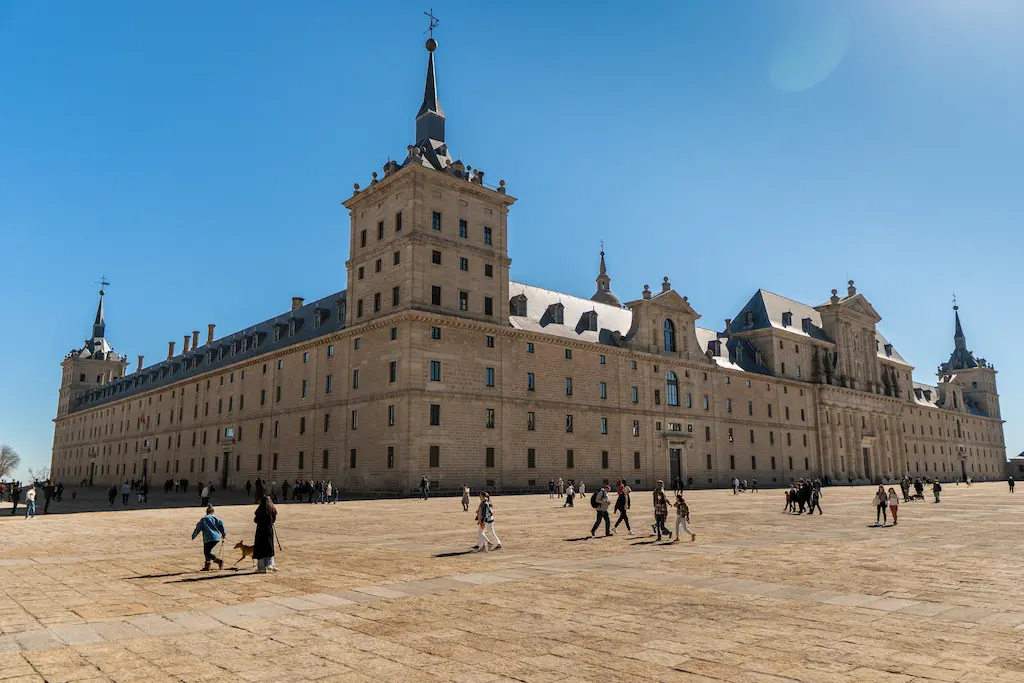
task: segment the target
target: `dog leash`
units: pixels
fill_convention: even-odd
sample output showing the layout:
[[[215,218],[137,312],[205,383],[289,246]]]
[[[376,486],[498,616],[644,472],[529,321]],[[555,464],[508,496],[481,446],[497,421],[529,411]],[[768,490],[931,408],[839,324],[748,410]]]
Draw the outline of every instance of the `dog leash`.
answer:
[[[272,524],[272,530],[274,535],[274,539],[276,540],[279,550],[283,551],[283,547],[282,547],[278,536],[276,530],[276,525]]]

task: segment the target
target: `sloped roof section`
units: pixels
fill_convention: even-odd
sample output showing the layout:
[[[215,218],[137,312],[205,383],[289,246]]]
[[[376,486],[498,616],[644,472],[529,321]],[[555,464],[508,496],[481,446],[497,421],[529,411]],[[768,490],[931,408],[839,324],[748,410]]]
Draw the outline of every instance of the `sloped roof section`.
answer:
[[[509,298],[513,299],[521,295],[526,298],[527,316],[510,315],[510,325],[519,329],[612,346],[621,346],[621,341],[630,329],[632,322],[632,311],[620,307],[516,282],[509,281]],[[594,311],[597,315],[597,330],[588,329],[580,324],[585,314]],[[558,304],[562,305],[562,323],[555,322],[548,313],[549,309]]]
[[[733,320],[731,329],[735,332],[771,328],[787,331],[794,334],[829,342],[833,341],[822,329],[821,316],[813,307],[759,288]],[[784,315],[791,312],[791,324],[784,324]],[[806,318],[810,319],[809,327],[805,330],[802,321]]]

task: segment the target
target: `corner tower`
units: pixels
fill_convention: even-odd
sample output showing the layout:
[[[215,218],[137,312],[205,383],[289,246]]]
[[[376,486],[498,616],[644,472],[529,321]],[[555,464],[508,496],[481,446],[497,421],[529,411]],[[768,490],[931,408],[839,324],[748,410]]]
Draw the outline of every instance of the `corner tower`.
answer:
[[[502,180],[497,187],[485,185],[484,172],[451,157],[446,142],[446,121],[438,96],[435,54],[439,43],[432,37],[426,41],[428,60],[423,100],[415,118],[416,144],[407,146],[404,161],[389,161],[383,168],[383,179],[375,171],[367,188],[355,184],[352,196],[343,203],[350,213],[350,256],[348,261],[347,324],[352,326],[409,308],[503,324],[508,318],[508,288],[507,213],[515,199],[507,194]]]
[[[958,306],[954,305],[955,328],[954,333],[954,349],[948,362],[939,367],[939,378],[955,376],[960,380],[963,386],[963,395],[966,408],[979,411],[990,417],[1001,418],[996,382],[996,369],[983,359],[977,359],[967,346],[958,311]]]
[[[99,292],[99,300],[93,324],[91,337],[85,341],[83,346],[68,353],[61,364],[62,370],[62,378],[58,406],[58,418],[66,415],[74,406],[75,400],[84,392],[101,386],[123,376],[127,363],[126,358],[115,353],[105,337],[105,321],[104,300],[105,292],[102,288]],[[102,287],[110,284],[103,280]]]

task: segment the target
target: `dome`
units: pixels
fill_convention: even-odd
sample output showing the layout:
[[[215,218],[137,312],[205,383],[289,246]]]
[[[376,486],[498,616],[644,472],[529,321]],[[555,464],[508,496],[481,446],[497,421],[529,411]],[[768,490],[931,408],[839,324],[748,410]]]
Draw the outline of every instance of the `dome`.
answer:
[[[589,299],[595,302],[621,307],[620,301],[618,299],[610,290],[604,290],[600,289]]]

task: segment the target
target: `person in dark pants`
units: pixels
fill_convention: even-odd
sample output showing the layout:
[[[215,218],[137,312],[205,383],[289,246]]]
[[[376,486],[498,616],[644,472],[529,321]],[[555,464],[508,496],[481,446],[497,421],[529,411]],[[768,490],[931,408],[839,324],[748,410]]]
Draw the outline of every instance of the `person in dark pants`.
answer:
[[[111,507],[113,507],[117,494],[117,486],[113,483],[107,491],[108,502]]]
[[[653,496],[653,500],[655,520],[654,530],[657,535],[657,540],[662,540],[663,534],[671,538],[672,534],[665,525],[668,512],[668,501],[664,491],[664,482],[658,479]]]
[[[44,498],[44,514],[48,514],[48,509],[52,501],[55,497],[55,487],[48,479],[44,484],[43,488]]]
[[[816,507],[819,513],[820,514],[824,514],[820,505],[820,490],[812,487],[810,494],[808,514],[812,516]]]
[[[429,482],[425,475],[421,478],[420,487],[421,499],[428,499],[429,495]]]
[[[127,479],[121,488],[122,500],[122,505],[127,507],[129,497],[131,492],[131,486]]]
[[[620,523],[625,523],[627,530],[630,535],[634,535],[631,528],[628,516],[628,510],[630,506],[630,496],[631,490],[624,480],[620,480],[614,509],[619,515],[614,526],[616,530]]]
[[[209,570],[212,562],[216,562],[219,568],[223,568],[223,560],[217,558],[213,551],[222,538],[226,538],[226,531],[222,521],[213,514],[215,509],[209,505],[206,509],[206,514],[197,524],[192,535],[192,540],[201,533],[203,534],[205,564],[202,571]]]
[[[1014,491],[1015,482],[1014,479],[1011,474],[1008,478],[1009,493],[1013,493]]]
[[[608,493],[608,487],[604,486],[595,494],[596,514],[596,519],[591,531],[591,536],[594,536],[602,521],[604,522],[605,528],[605,536],[612,536],[611,527],[608,509],[611,502]]]
[[[12,509],[11,513],[12,517],[16,513],[21,494],[22,493],[21,488],[17,483],[13,483],[11,487],[11,492],[10,492],[12,504]]]

